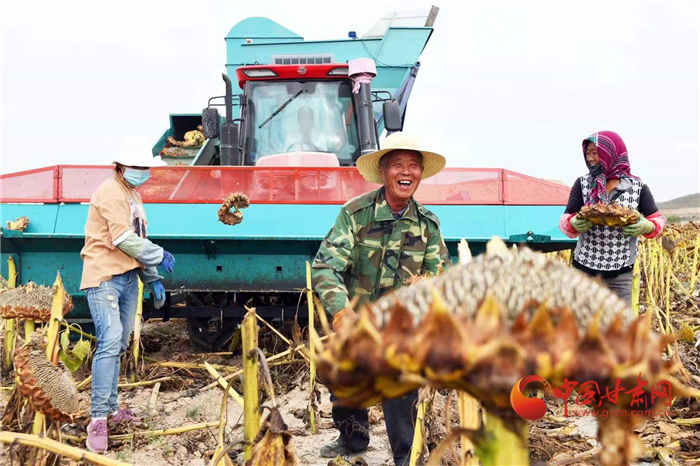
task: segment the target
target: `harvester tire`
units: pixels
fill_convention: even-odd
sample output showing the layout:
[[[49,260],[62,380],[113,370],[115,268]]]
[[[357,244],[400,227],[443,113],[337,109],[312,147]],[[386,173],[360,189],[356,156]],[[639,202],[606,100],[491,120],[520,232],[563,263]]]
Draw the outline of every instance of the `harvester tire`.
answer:
[[[234,319],[227,319],[223,321],[222,328],[215,332],[210,332],[208,326],[208,319],[204,318],[188,318],[188,329],[190,344],[193,349],[197,352],[213,352],[228,351],[231,337],[237,329],[240,322]]]

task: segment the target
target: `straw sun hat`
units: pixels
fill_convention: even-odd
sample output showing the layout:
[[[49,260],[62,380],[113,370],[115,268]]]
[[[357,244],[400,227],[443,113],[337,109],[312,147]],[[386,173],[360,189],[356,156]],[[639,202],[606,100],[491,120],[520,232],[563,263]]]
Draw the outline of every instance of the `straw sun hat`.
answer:
[[[423,170],[421,179],[425,179],[435,175],[444,168],[446,161],[444,157],[436,153],[422,150],[417,139],[402,132],[396,132],[386,137],[382,149],[378,151],[361,156],[356,163],[360,174],[368,181],[380,184],[383,184],[379,164],[381,157],[391,151],[400,149],[416,151],[422,154],[423,162]]]

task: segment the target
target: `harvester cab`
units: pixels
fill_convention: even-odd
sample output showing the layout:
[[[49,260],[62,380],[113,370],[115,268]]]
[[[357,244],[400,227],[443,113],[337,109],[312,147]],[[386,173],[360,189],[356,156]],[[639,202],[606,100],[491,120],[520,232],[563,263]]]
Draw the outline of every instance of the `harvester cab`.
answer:
[[[362,154],[377,150],[379,137],[383,131],[400,131],[412,88],[420,67],[419,58],[431,36],[438,9],[434,7],[426,14],[407,14],[405,18],[392,14],[360,38],[352,31],[347,39],[327,41],[309,41],[277,23],[265,18],[249,18],[236,24],[227,35],[227,69],[223,76],[225,91],[209,100],[202,114],[170,114],[170,126],[153,148],[153,156],[161,156],[169,165],[275,167],[351,167]]]
[[[226,118],[220,126],[217,105],[212,99],[202,114],[203,135],[208,139],[220,138],[218,156],[213,159],[214,164],[229,166],[303,166],[326,167],[353,166],[360,155],[377,150],[378,122],[374,117],[373,103],[383,102],[384,126],[390,131],[399,131],[402,126],[399,104],[388,92],[371,92],[371,78],[377,75],[374,63],[371,59],[355,59],[348,64],[330,63],[330,57],[302,58],[282,58],[285,64],[244,66],[237,69],[236,76],[242,93],[236,96],[240,111],[239,118],[233,118],[233,99],[231,80],[226,74],[222,75],[227,87],[223,105],[226,109]]]

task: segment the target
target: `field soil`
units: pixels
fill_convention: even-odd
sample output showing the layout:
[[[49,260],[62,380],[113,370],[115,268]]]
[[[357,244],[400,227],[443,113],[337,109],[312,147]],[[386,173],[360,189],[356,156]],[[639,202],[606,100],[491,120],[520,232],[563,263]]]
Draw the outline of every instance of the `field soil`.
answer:
[[[219,422],[224,391],[220,386],[203,389],[214,381],[206,370],[199,368],[165,367],[157,362],[194,363],[202,364],[206,361],[231,368],[241,368],[242,359],[239,353],[198,354],[190,347],[186,320],[174,319],[168,322],[150,321],[144,324],[141,340],[145,357],[135,372],[137,380],[147,382],[164,378],[156,395],[152,385],[120,389],[120,403],[142,417],[142,424],[115,426],[109,434],[135,434],[132,439],[112,441],[107,457],[132,464],[151,466],[181,465],[208,466],[218,445],[218,426],[213,426],[175,435],[152,436],[143,434],[149,431],[180,428],[197,424]],[[308,421],[309,391],[309,369],[301,353],[289,357],[284,364],[272,365],[270,369],[278,406],[293,438],[294,449],[301,465],[328,465],[330,460],[319,457],[319,447],[338,436],[332,424],[329,392],[317,383],[317,433],[312,435]],[[530,425],[529,446],[531,465],[598,465],[597,421],[592,417],[566,417],[562,400],[545,395],[548,411],[544,418]],[[681,400],[673,405],[670,417],[650,419],[634,428],[649,449],[636,465],[700,464],[700,400]],[[674,329],[688,328],[672,351],[685,369],[680,375],[688,385],[700,390],[700,358],[698,351],[700,336],[700,288],[688,293],[671,293],[671,324]],[[458,425],[456,399],[446,391],[434,392],[427,418],[426,438],[427,448],[432,451],[442,442],[448,431]],[[371,407],[371,441],[368,450],[353,460],[352,465],[392,465],[393,461],[380,407]],[[225,445],[235,444],[243,440],[243,412],[241,406],[229,396],[226,412]],[[66,444],[85,449],[87,415],[74,424],[64,424],[61,428]],[[259,345],[268,357],[286,350],[290,347],[269,329],[260,323]],[[14,375],[5,371],[2,378],[3,389],[0,393],[0,408],[4,412],[10,404]],[[459,450],[456,445],[445,457],[443,464],[458,465]],[[78,383],[90,375],[89,360],[74,375]],[[81,393],[83,410],[89,412],[90,390],[88,385]],[[235,464],[244,464],[241,445],[229,455]],[[8,446],[2,445],[3,464],[28,464],[7,461]],[[134,368],[124,367],[121,383],[126,383]],[[234,378],[233,389],[242,394],[241,378]],[[288,339],[298,342],[302,332],[291,332]],[[58,464],[77,465],[75,461],[63,459]],[[271,400],[264,394],[263,406],[271,406]],[[679,279],[686,283],[687,277],[679,274]],[[229,373],[226,368],[221,368],[221,375]],[[261,388],[266,383],[261,376]],[[676,463],[666,461],[671,456]]]

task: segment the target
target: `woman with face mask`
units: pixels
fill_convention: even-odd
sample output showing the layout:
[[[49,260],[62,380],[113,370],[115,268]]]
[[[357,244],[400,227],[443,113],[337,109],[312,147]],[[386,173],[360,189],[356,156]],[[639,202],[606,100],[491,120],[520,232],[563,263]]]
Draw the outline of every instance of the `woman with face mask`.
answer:
[[[85,244],[81,254],[84,264],[80,289],[85,291],[96,332],[97,346],[92,368],[91,422],[88,427],[87,447],[94,452],[106,452],[108,445],[108,416],[112,422],[138,421],[131,410],[119,408],[117,390],[121,355],[127,350],[138,303],[138,279],[153,290],[156,308],[162,307],[165,301],[165,291],[157,267],[161,267],[167,274],[174,270],[175,259],[171,254],[147,239],[147,221],[143,204],[140,196],[135,189],[149,179],[151,167],[165,165],[161,160],[151,157],[126,155],[115,161],[114,175],[101,184],[91,199],[85,231]]]
[[[619,135],[610,131],[601,131],[584,139],[582,145],[584,160],[588,168],[588,173],[576,180],[572,188],[566,209],[560,220],[560,229],[571,238],[579,238],[574,254],[573,266],[591,276],[599,276],[613,292],[631,304],[632,286],[632,271],[637,253],[637,242],[640,234],[652,239],[662,233],[667,221],[657,207],[650,190],[639,178],[631,174],[626,146]],[[636,223],[623,228],[617,228],[604,225],[594,225],[588,220],[577,218],[576,214],[585,205],[601,203],[609,204],[614,202],[637,211],[638,219]]]

